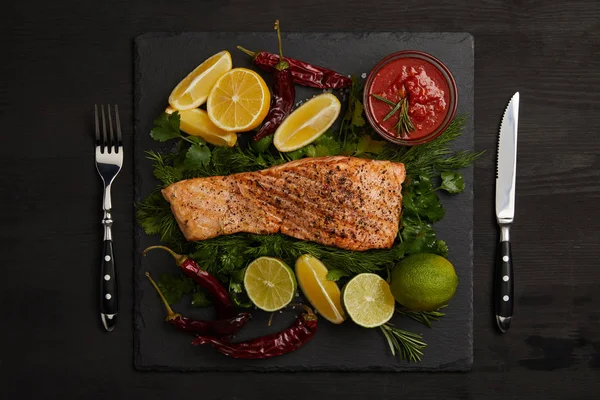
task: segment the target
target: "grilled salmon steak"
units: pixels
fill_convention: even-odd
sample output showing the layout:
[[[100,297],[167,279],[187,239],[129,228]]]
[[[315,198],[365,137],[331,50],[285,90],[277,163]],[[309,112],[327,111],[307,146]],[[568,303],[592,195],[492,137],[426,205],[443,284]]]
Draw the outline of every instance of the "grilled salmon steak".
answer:
[[[182,232],[188,241],[196,241],[239,232],[262,234],[282,233],[296,238],[355,251],[391,247],[397,234],[401,210],[401,189],[405,176],[404,164],[341,156],[306,158],[258,171],[185,180],[173,184],[161,191],[168,202]]]

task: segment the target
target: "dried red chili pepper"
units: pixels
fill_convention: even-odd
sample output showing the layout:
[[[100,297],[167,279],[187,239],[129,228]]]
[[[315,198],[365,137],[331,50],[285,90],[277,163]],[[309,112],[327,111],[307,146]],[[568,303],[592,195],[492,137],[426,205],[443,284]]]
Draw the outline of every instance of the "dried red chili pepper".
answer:
[[[265,118],[265,121],[254,137],[254,141],[258,141],[267,136],[271,135],[281,124],[287,116],[291,112],[295,98],[295,89],[289,63],[283,57],[279,21],[275,20],[275,28],[277,31],[278,43],[280,55],[279,60],[274,66],[273,72],[275,80],[273,89],[273,93],[270,110]]]
[[[185,274],[206,290],[213,297],[213,301],[220,320],[221,319],[231,318],[237,314],[236,309],[229,296],[227,289],[214,277],[198,266],[198,264],[187,256],[178,254],[167,247],[163,246],[150,246],[144,250],[142,254],[144,255],[149,251],[153,249],[160,249],[168,251],[174,258],[177,264]]]
[[[299,85],[323,89],[338,89],[351,86],[352,82],[351,78],[340,74],[332,70],[322,67],[313,65],[296,59],[286,57],[283,59],[289,63],[293,81]],[[238,49],[251,56],[253,63],[262,69],[270,72],[280,60],[280,56],[276,54],[263,51],[253,52],[241,46],[237,46]]]
[[[318,320],[316,315],[309,307],[303,306],[306,310],[306,313],[300,314],[292,326],[280,332],[273,334],[260,337],[247,341],[234,343],[218,338],[207,336],[199,336],[191,343],[195,345],[210,344],[220,352],[233,358],[244,359],[261,359],[268,358],[285,354],[295,351],[306,343],[313,337],[317,330],[317,324]]]
[[[173,311],[160,289],[147,271],[145,274],[157,292],[164,304],[168,314],[166,319],[169,323],[182,332],[191,333],[202,335],[219,336],[231,336],[238,332],[251,318],[251,314],[247,312],[243,312],[232,318],[209,321],[199,320],[195,320],[185,317],[180,314]]]

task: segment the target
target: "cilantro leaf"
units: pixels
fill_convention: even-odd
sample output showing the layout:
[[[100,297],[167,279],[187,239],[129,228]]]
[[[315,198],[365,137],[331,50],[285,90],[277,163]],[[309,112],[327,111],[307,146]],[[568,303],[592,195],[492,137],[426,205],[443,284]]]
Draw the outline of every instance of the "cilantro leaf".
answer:
[[[352,113],[351,124],[356,127],[361,127],[365,125],[365,121],[362,114],[363,114],[363,106],[361,102],[357,99],[355,99],[354,106]]]
[[[245,308],[249,308],[253,305],[247,295],[243,286],[243,279],[245,272],[245,267],[244,269],[235,271],[230,275],[229,290],[230,296],[232,300],[237,306]]]
[[[151,131],[150,134],[153,139],[161,142],[165,142],[169,140],[179,138],[181,137],[180,128],[180,116],[178,112],[174,112],[173,114],[168,114],[164,112],[154,120],[154,126]]]
[[[341,146],[339,140],[333,137],[333,133],[329,130],[315,141],[317,156],[331,156],[340,154],[341,150]]]
[[[380,154],[385,148],[386,143],[383,141],[374,140],[368,135],[364,135],[360,137],[357,146],[356,151],[354,155],[358,155],[366,153],[373,154]]]
[[[193,307],[204,308],[209,306],[213,303],[209,297],[204,291],[200,290],[197,290],[193,292],[192,297],[191,304]]]
[[[205,166],[209,163],[211,156],[210,149],[206,145],[198,143],[193,143],[187,151],[186,156],[185,165],[189,168],[198,168],[201,166]]]
[[[442,219],[445,213],[440,201],[428,177],[421,176],[417,179],[413,179],[403,190],[404,214],[410,216],[427,219],[430,222],[436,222]]]
[[[442,183],[440,187],[441,188],[449,193],[454,194],[462,192],[465,188],[465,184],[463,178],[461,174],[456,172],[441,172]]]
[[[166,273],[161,275],[157,283],[158,286],[163,293],[168,303],[171,305],[179,302],[185,291],[186,285],[182,277]]]
[[[238,269],[242,266],[244,262],[244,257],[242,253],[241,255],[242,249],[240,248],[233,248],[229,251],[221,254],[220,259],[222,266],[223,271],[233,271]],[[239,279],[243,281],[243,276]]]
[[[334,270],[329,270],[327,274],[326,279],[330,281],[337,281],[341,278],[344,277],[348,277],[349,275],[346,271],[339,269],[332,269]]]
[[[316,148],[315,146],[311,144],[312,145],[308,145],[303,148],[304,150],[305,155],[309,157],[315,157],[316,155]]]
[[[291,161],[297,160],[302,158],[303,157],[304,157],[306,151],[305,148],[300,148],[300,149],[290,152],[286,153],[285,156]]]

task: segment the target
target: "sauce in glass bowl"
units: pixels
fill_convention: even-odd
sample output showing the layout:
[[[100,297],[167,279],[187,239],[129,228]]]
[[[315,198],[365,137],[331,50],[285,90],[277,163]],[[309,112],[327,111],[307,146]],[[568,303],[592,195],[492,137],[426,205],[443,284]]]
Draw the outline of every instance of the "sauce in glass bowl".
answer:
[[[379,62],[371,72],[366,82],[364,94],[365,113],[370,123],[381,136],[390,141],[398,144],[413,145],[425,143],[440,135],[450,123],[456,111],[457,99],[456,83],[447,67],[431,55],[416,51],[403,51],[389,55]],[[404,130],[405,125],[398,127],[398,123],[404,112],[404,116],[409,118],[411,127]],[[399,107],[393,107],[401,101],[405,102]]]

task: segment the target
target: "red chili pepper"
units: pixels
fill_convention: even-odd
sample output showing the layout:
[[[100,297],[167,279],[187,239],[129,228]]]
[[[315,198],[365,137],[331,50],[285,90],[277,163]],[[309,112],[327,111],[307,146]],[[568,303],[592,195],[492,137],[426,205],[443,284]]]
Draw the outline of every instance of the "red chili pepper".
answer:
[[[206,290],[213,298],[214,304],[220,320],[234,317],[237,313],[236,309],[229,296],[227,289],[214,277],[198,266],[198,264],[187,256],[178,254],[167,247],[163,246],[150,246],[144,250],[142,254],[144,255],[149,251],[153,249],[162,249],[168,251],[174,258],[177,264],[185,274]]]
[[[294,82],[300,85],[323,89],[338,89],[351,86],[352,82],[351,78],[340,74],[332,70],[322,67],[313,65],[296,59],[285,57],[284,59],[289,65]],[[237,45],[238,49],[251,56],[253,63],[262,69],[271,72],[280,59],[280,55],[263,51],[254,52]]]
[[[238,332],[251,318],[251,314],[247,312],[240,313],[236,316],[231,318],[211,321],[195,320],[185,317],[180,314],[173,311],[160,289],[147,271],[145,274],[157,292],[164,304],[168,314],[166,319],[169,323],[182,332],[214,336],[231,336]]]
[[[295,98],[295,88],[289,63],[282,57],[282,48],[279,21],[275,20],[275,27],[277,31],[280,61],[275,64],[273,72],[275,80],[273,89],[273,93],[270,110],[265,119],[265,121],[254,137],[254,141],[258,141],[263,138],[272,134],[281,124],[287,116],[291,112]]]
[[[285,354],[295,351],[306,343],[313,337],[317,330],[317,324],[318,320],[316,314],[308,307],[304,306],[307,312],[300,315],[296,320],[292,326],[280,332],[247,341],[235,343],[231,343],[226,340],[208,336],[199,336],[191,343],[195,345],[210,344],[220,352],[233,358],[244,359],[261,359],[268,358]]]

